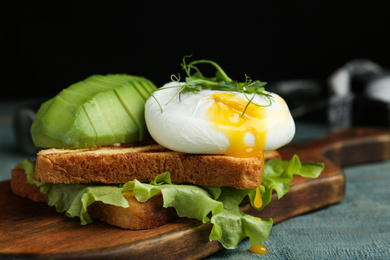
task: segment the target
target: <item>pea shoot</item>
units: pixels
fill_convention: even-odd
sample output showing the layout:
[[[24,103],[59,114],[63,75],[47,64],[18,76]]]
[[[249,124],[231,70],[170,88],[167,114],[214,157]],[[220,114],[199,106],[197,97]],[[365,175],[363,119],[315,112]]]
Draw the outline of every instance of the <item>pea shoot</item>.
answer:
[[[168,105],[178,94],[181,101],[181,94],[187,92],[197,93],[198,92],[205,89],[243,93],[248,102],[242,114],[243,116],[247,108],[250,104],[263,107],[271,106],[272,102],[272,97],[270,93],[266,92],[264,87],[267,83],[259,80],[253,81],[250,77],[245,74],[245,82],[239,82],[232,80],[216,62],[208,60],[199,60],[193,61],[187,64],[186,59],[191,57],[193,55],[188,55],[184,57],[181,65],[186,74],[185,83],[181,82],[180,74],[176,75],[171,75],[171,80],[178,83],[178,86],[168,87],[171,88],[181,88],[165,105]],[[216,70],[215,77],[210,77],[212,78],[205,77],[197,66],[199,64],[211,64]],[[268,99],[269,103],[266,105],[260,105],[253,102],[253,99],[256,94],[262,95]],[[153,95],[152,96],[160,106],[161,112],[163,112],[162,106]],[[250,93],[253,96],[249,97]],[[192,74],[190,73],[196,71]]]

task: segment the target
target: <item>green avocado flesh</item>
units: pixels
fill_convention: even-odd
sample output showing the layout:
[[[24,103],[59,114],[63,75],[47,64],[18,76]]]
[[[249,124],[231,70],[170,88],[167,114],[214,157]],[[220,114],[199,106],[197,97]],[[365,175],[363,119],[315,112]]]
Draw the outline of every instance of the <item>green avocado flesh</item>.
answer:
[[[75,149],[93,147],[122,143],[143,141],[149,137],[144,118],[144,106],[146,101],[157,88],[151,81],[141,77],[124,74],[111,74],[107,75],[94,75],[82,81],[76,83],[61,91],[58,95],[42,104],[30,129],[33,141],[35,146],[45,148],[58,148]]]

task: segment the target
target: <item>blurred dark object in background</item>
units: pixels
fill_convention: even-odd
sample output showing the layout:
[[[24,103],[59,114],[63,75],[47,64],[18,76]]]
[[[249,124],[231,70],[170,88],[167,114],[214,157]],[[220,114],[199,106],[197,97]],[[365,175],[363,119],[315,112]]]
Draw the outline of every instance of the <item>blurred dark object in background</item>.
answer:
[[[285,100],[289,107],[291,113],[295,120],[300,119],[309,119],[313,121],[323,120],[324,119],[323,115],[327,108],[328,101],[328,97],[326,91],[324,94],[324,89],[319,82],[312,79],[298,79],[296,80],[289,80],[279,81],[266,86],[266,90],[272,92],[279,94]]]
[[[40,148],[36,147],[33,143],[30,131],[30,128],[33,121],[40,106],[40,102],[36,102],[38,103],[33,103],[29,105],[19,107],[15,111],[13,117],[13,130],[15,138],[17,145],[18,151],[26,155],[36,155]]]
[[[390,127],[390,71],[369,60],[352,60],[334,72],[329,79],[329,87],[330,91],[328,115],[328,119],[331,131],[340,128],[354,126],[377,126]]]

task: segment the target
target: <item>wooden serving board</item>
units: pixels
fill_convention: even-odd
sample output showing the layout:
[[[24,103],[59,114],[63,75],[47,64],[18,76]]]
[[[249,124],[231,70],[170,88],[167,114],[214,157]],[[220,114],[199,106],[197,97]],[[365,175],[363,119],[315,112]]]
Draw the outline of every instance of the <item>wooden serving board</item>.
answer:
[[[205,257],[223,248],[216,241],[208,241],[211,224],[203,224],[198,221],[187,219],[181,219],[166,225],[154,229],[137,231],[123,230],[98,221],[86,226],[81,226],[78,219],[69,218],[42,203],[37,203],[19,197],[12,194],[9,181],[0,182],[0,258],[37,259],[81,259],[133,258],[152,259],[193,259]],[[320,177],[316,179],[309,179],[295,176],[288,193],[280,201],[274,196],[271,203],[260,213],[247,205],[242,205],[242,211],[263,218],[273,217],[274,223],[278,223],[289,218],[339,202],[345,197],[345,177],[340,167],[347,165],[376,161],[390,158],[390,131],[386,129],[372,128],[352,128],[335,132],[321,139],[311,142],[286,146],[280,150],[283,158],[290,159],[296,153],[302,161],[324,162],[326,167]]]

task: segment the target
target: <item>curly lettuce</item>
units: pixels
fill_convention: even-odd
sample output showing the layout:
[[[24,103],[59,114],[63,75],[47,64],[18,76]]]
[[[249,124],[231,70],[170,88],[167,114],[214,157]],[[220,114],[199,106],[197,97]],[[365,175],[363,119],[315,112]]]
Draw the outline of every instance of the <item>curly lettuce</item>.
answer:
[[[301,162],[298,156],[294,155],[291,160],[284,160],[276,158],[266,161],[264,165],[264,169],[261,186],[260,188],[263,204],[260,210],[270,203],[272,196],[274,190],[277,194],[279,200],[287,193],[294,175],[299,175],[303,177],[312,178],[317,178],[320,174],[324,168],[324,164],[322,163]],[[253,190],[248,194],[249,196],[252,207],[254,207],[255,190]]]

